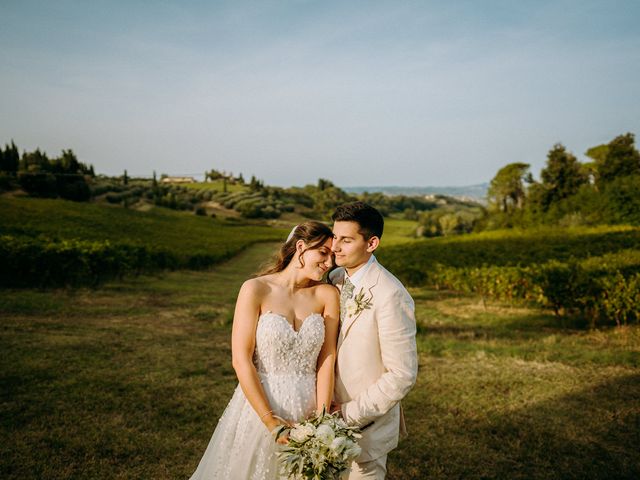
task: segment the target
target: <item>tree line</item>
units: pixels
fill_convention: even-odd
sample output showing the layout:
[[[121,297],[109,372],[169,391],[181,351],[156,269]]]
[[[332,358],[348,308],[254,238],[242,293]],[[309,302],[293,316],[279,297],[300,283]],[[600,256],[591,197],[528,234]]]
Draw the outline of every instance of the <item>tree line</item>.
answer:
[[[536,181],[531,173],[529,164],[519,162],[511,163],[501,168],[492,180],[488,191],[489,215],[485,223],[485,228],[522,227],[541,225],[561,225],[565,226],[607,224],[640,224],[640,154],[636,148],[634,134],[628,133],[616,137],[608,143],[592,147],[584,154],[592,160],[583,164],[561,143],[555,144],[548,153],[546,164],[540,173],[540,179]]]
[[[20,156],[17,145],[12,141],[0,150],[0,190],[9,190],[18,185],[32,196],[51,198],[59,197],[72,200],[81,201],[88,200],[91,196],[88,178],[95,177],[94,167],[79,161],[72,149],[63,150],[59,157],[49,158],[47,154],[39,149],[31,152],[24,151]]]

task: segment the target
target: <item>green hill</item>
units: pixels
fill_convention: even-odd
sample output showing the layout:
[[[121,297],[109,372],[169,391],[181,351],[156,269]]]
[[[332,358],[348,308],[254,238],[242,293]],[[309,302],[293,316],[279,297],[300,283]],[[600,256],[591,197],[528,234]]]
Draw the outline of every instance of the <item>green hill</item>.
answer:
[[[36,284],[98,283],[107,278],[133,272],[139,273],[160,268],[206,267],[228,258],[255,242],[281,240],[286,236],[287,230],[261,225],[240,224],[158,208],[143,212],[100,204],[80,203],[56,199],[37,199],[21,197],[1,197],[0,202],[0,235],[3,241],[0,247],[0,260],[3,272],[0,276],[0,284],[14,286]]]

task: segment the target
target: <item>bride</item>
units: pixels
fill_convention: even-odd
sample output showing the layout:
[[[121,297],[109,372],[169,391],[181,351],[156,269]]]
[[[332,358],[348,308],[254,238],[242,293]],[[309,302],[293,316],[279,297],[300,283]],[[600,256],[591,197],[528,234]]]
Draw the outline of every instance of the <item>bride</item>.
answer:
[[[278,258],[274,265],[257,277],[246,281],[240,289],[234,315],[232,333],[232,362],[239,384],[219,421],[207,448],[191,480],[235,479],[278,479],[278,467],[275,454],[276,444],[271,432],[281,424],[300,421],[331,405],[334,380],[334,366],[339,315],[339,298],[336,288],[321,281],[332,264],[332,230],[321,222],[309,221],[296,226],[280,250]],[[288,439],[280,437],[277,443],[286,443]]]

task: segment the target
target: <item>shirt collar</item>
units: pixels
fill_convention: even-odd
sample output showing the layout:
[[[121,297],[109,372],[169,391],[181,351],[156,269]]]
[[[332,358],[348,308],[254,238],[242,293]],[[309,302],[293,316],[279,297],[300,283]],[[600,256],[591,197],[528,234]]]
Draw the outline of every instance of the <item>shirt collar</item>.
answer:
[[[350,281],[354,286],[356,289],[361,285],[359,285],[370,267],[376,260],[375,256],[372,254],[367,263],[361,267],[358,271],[353,274],[353,276],[349,276],[345,269],[345,275],[347,279],[348,277]]]

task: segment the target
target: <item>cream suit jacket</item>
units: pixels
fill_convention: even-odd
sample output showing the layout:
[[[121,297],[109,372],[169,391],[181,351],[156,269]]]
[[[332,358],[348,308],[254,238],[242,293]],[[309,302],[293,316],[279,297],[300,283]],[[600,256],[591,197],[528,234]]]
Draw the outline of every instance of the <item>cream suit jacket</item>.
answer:
[[[416,343],[416,328],[413,299],[398,279],[374,260],[353,295],[363,291],[366,299],[371,298],[371,308],[342,319],[338,338],[335,387],[335,399],[341,406],[343,418],[349,423],[365,427],[359,444],[363,450],[356,462],[366,462],[384,455],[397,446],[401,427],[404,428],[400,403],[415,383],[418,367]],[[342,288],[345,272],[344,268],[338,268],[330,274],[329,281],[338,288]]]

